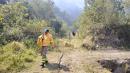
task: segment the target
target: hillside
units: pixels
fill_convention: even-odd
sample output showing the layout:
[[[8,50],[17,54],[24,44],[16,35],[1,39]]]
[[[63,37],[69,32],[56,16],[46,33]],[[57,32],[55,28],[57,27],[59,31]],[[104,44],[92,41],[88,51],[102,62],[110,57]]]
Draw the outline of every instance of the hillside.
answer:
[[[72,25],[72,24],[74,21],[75,20],[80,16],[84,9],[85,4],[84,6],[84,0],[51,0],[54,1],[55,5],[62,11],[60,12],[67,12],[65,13],[69,16],[68,19],[69,19],[68,23]],[[60,17],[62,17],[61,15]],[[64,3],[64,4],[63,5],[63,3]]]
[[[130,73],[130,13],[129,9],[130,5],[130,0],[0,0],[0,73]]]

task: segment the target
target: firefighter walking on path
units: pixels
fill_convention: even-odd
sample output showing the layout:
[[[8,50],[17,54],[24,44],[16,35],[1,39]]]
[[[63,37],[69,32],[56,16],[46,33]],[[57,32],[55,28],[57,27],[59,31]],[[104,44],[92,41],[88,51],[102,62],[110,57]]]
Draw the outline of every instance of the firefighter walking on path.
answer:
[[[43,63],[43,67],[46,67],[44,66],[48,63],[47,56],[48,49],[51,45],[52,48],[54,48],[54,44],[52,35],[51,35],[49,30],[47,29],[45,29],[42,35],[39,36],[37,41],[37,45],[41,47],[41,54]]]

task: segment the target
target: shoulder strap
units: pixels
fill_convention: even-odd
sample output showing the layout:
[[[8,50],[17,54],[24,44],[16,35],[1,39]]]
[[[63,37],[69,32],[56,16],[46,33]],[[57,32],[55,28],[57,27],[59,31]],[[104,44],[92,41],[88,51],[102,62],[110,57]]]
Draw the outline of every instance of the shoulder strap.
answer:
[[[44,35],[42,35],[41,39],[42,37],[42,42],[44,39]]]

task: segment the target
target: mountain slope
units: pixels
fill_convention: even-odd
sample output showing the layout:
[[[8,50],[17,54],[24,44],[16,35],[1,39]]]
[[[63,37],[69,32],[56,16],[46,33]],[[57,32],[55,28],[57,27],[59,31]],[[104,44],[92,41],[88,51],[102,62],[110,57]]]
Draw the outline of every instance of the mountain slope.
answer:
[[[62,12],[66,12],[67,15],[70,16],[71,23],[80,15],[84,8],[84,0],[53,0],[55,4]]]

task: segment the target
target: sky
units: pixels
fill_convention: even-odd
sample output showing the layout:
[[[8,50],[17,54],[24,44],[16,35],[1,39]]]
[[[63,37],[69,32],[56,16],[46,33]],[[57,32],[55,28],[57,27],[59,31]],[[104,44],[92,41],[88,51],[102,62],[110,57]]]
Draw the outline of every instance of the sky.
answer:
[[[68,7],[69,9],[70,6],[75,7],[79,7],[77,8],[83,9],[84,7],[84,0],[51,0],[54,1],[57,6],[61,8],[66,6],[66,9]]]
[[[55,5],[59,8],[60,8],[61,11],[65,11],[66,12],[74,18],[77,18],[83,10],[85,5],[84,4],[84,0],[51,0],[54,1]]]
[[[75,6],[82,9],[84,8],[84,0],[51,0],[54,1],[57,6],[62,6],[60,7],[65,6]]]

